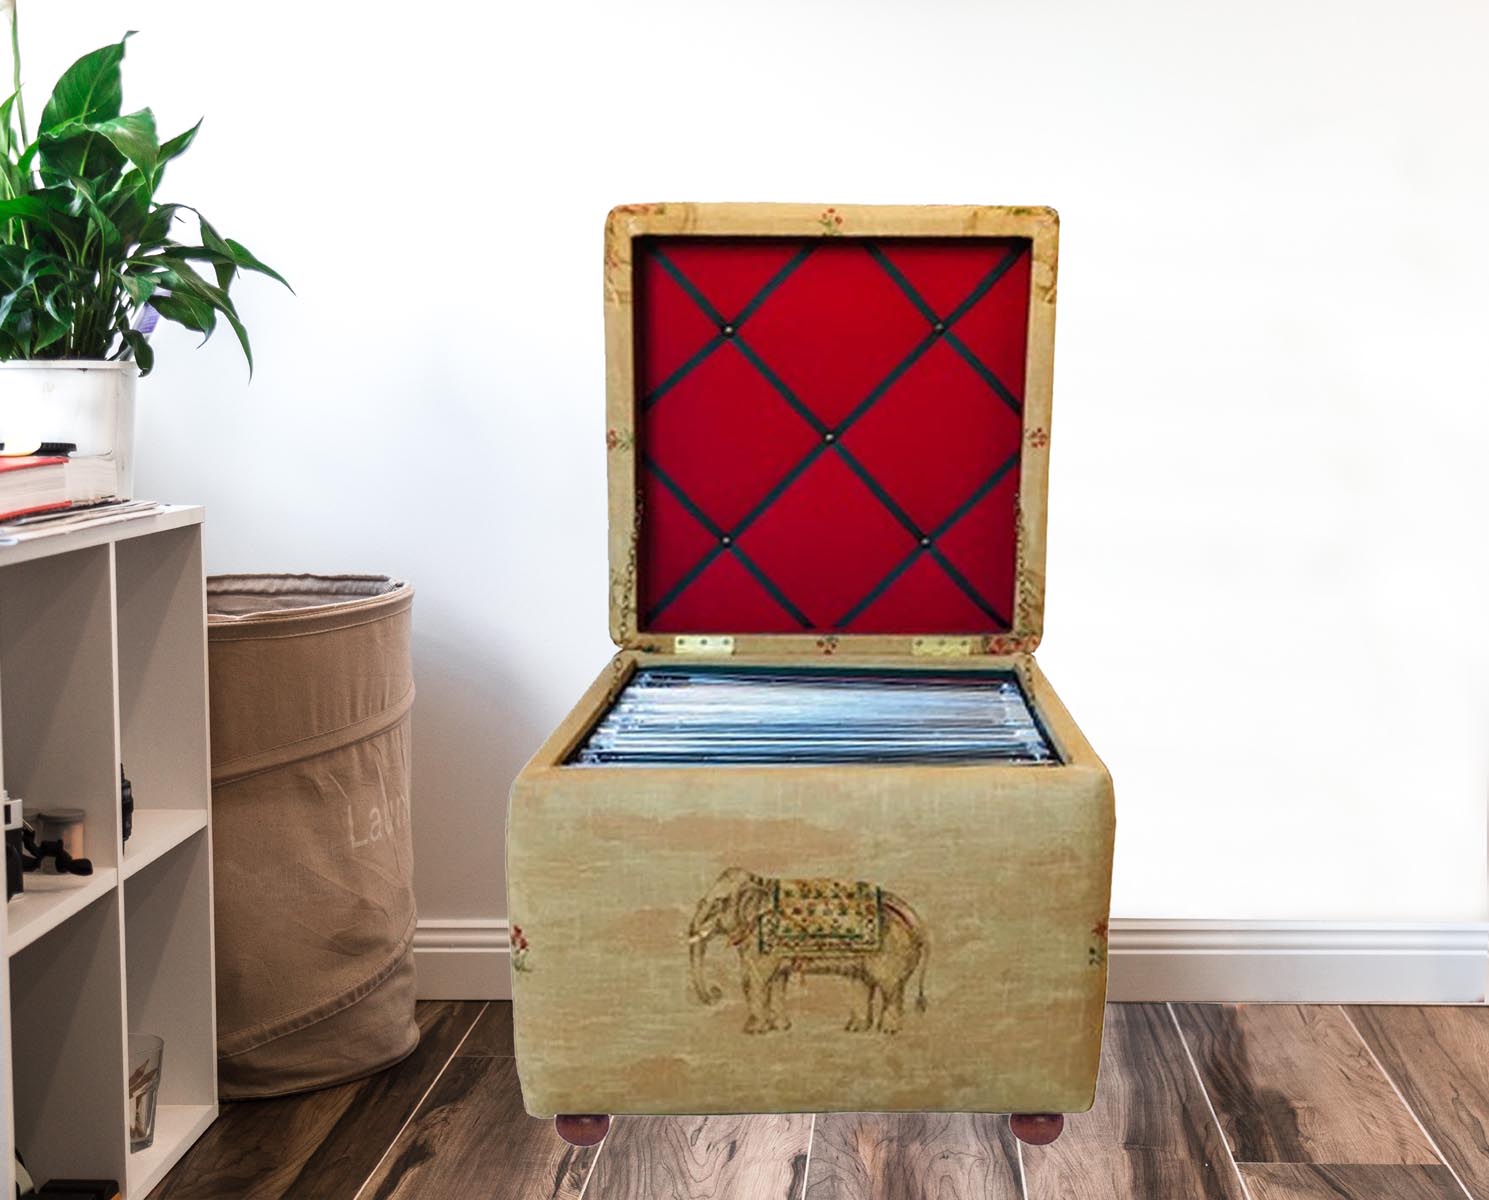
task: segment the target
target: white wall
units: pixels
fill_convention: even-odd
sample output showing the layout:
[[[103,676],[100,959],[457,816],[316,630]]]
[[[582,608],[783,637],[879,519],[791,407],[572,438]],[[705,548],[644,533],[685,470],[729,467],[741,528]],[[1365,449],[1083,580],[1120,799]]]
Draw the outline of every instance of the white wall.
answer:
[[[185,334],[159,337],[162,366],[143,388],[139,482],[144,494],[208,504],[210,569],[383,570],[416,581],[418,890],[426,917],[500,916],[502,800],[511,776],[606,659],[600,275],[602,217],[611,203],[650,199],[1052,203],[1063,215],[1046,668],[1117,777],[1122,818],[1114,909],[1119,915],[1482,920],[1489,704],[1489,415],[1483,333],[1489,321],[1489,75],[1483,69],[1489,9],[1478,3],[922,3],[336,4],[205,5],[187,0],[21,0],[29,79],[48,84],[66,60],[132,26],[126,99],[154,105],[168,132],[208,114],[197,148],[170,173],[167,197],[194,202],[292,278],[296,298],[254,282],[241,295],[261,360],[251,387],[226,334],[195,354]],[[1408,705],[1390,722],[1384,687]]]

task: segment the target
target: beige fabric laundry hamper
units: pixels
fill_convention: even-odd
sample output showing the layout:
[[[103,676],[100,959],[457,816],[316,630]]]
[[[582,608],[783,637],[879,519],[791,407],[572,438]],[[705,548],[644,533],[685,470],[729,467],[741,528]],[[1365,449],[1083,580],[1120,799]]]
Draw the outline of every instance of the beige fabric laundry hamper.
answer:
[[[418,1044],[412,940],[415,927],[409,799],[412,680],[410,641],[412,586],[380,576],[231,575],[208,580],[219,1076],[223,1098],[267,1096],[326,1086],[367,1075],[402,1059]]]

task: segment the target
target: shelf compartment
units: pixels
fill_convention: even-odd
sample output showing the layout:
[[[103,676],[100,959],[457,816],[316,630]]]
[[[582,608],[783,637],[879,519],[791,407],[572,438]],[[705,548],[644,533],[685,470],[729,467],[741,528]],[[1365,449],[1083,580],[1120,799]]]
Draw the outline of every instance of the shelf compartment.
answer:
[[[190,836],[207,827],[208,815],[205,809],[137,809],[133,816],[132,836],[124,845],[123,878],[128,879],[141,869],[185,842]]]
[[[12,798],[23,798],[28,816],[49,808],[74,807],[84,810],[87,854],[97,872],[118,866],[119,789],[114,706],[113,579],[110,547],[101,546],[0,568],[0,739],[3,743],[3,783]]]
[[[137,826],[145,809],[207,810],[210,802],[210,759],[207,708],[205,605],[200,529],[190,526],[118,543],[114,549],[117,608],[118,682],[120,749],[124,770],[131,782]]]
[[[155,840],[162,850],[150,861],[131,868],[127,860],[123,886],[127,1031],[158,1035],[165,1042],[155,1145],[129,1157],[127,1196],[142,1198],[216,1114],[216,1062],[215,999],[213,990],[210,844],[204,811],[197,829],[181,838],[166,852],[164,835]],[[175,833],[184,828],[180,821],[173,823]]]
[[[25,877],[25,891],[6,905],[8,932],[6,943],[7,954],[12,957],[116,888],[118,874],[115,868],[103,868],[86,877],[28,873]]]
[[[39,1180],[60,1176],[125,1179],[127,1144],[122,1109],[125,1102],[127,1066],[122,1002],[123,968],[119,933],[120,895],[115,888],[9,960],[15,1144]]]
[[[215,1104],[161,1104],[157,1108],[154,1142],[148,1149],[129,1154],[126,1194],[133,1198],[146,1197],[215,1119],[218,1111]]]

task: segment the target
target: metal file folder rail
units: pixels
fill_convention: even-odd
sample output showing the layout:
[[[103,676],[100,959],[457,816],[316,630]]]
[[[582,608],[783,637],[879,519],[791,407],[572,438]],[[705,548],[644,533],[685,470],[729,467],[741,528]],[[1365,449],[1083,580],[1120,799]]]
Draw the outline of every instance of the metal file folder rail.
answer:
[[[1001,762],[1045,765],[1059,760],[1012,672],[944,675],[923,672],[883,671],[755,670],[706,667],[640,669],[574,754],[573,765],[752,765]]]

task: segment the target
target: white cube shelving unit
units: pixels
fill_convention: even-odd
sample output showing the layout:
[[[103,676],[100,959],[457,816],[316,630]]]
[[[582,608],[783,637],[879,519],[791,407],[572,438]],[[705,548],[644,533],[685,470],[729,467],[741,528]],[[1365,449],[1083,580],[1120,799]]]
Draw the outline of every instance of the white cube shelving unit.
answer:
[[[91,877],[26,876],[26,893],[7,904],[0,920],[0,949],[9,968],[0,972],[0,1197],[13,1195],[13,1148],[18,1146],[38,1184],[57,1176],[118,1178],[127,1200],[142,1200],[217,1115],[205,610],[201,508],[175,506],[150,515],[0,547],[0,781],[27,809],[84,808]],[[166,1041],[154,1146],[131,1154],[126,1123],[129,1032],[155,1033]],[[121,840],[119,764],[131,779],[135,803],[132,837]]]

